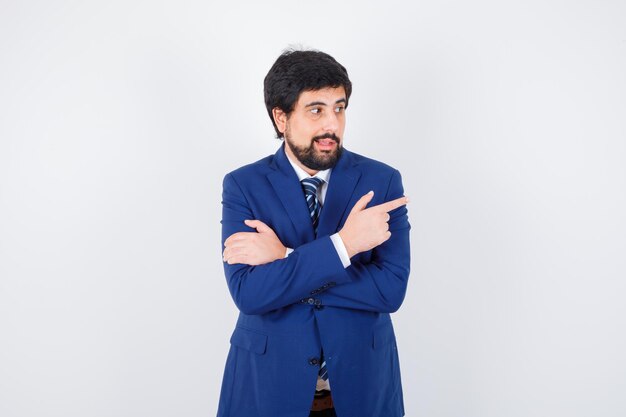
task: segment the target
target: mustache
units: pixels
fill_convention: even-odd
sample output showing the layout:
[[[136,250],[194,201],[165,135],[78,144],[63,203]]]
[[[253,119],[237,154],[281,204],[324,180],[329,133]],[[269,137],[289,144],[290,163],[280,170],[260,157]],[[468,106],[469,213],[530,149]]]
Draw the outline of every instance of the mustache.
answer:
[[[316,141],[320,139],[331,139],[337,143],[338,145],[340,139],[333,133],[327,133],[325,134],[313,137],[312,141]]]

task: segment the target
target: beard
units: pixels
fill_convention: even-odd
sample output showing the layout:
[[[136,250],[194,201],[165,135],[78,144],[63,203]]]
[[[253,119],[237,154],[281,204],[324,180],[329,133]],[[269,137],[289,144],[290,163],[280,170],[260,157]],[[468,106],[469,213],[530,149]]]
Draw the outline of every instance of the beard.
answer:
[[[343,148],[338,137],[333,133],[329,133],[322,135],[313,137],[309,146],[307,147],[300,147],[291,141],[290,130],[288,127],[285,133],[285,141],[293,153],[300,163],[312,170],[320,171],[332,168],[336,165],[343,152]],[[319,139],[333,139],[337,145],[333,151],[319,151],[315,149],[315,142]]]

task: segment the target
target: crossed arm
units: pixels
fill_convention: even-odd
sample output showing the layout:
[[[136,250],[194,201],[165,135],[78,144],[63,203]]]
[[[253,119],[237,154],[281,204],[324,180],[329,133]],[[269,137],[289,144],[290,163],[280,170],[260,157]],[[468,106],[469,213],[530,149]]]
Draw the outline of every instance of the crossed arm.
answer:
[[[379,312],[393,312],[399,308],[404,298],[408,277],[410,260],[409,243],[409,226],[405,204],[409,201],[404,197],[399,172],[392,177],[386,199],[395,198],[382,204],[366,208],[373,197],[373,192],[367,193],[355,204],[339,234],[351,258],[351,265],[344,269],[329,236],[321,237],[297,248],[285,259],[285,247],[272,229],[261,221],[252,219],[252,215],[235,180],[227,176],[224,181],[224,205],[223,228],[225,272],[232,296],[240,310],[246,314],[262,314],[298,301],[302,298],[323,292],[323,305]],[[356,255],[371,250],[371,256],[367,262],[361,262]]]

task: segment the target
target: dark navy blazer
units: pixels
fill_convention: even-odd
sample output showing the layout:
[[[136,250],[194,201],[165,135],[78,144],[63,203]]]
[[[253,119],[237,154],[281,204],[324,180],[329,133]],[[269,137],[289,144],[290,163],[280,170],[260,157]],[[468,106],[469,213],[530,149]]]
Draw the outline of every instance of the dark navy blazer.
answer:
[[[242,222],[247,219],[259,219],[274,230],[283,244],[295,249],[288,257],[264,265],[224,264],[228,287],[240,314],[230,341],[231,346],[226,363],[217,417],[308,417],[315,389],[321,352],[326,360],[335,409],[339,417],[398,417],[404,415],[403,400],[396,342],[389,313],[397,311],[405,296],[410,265],[409,226],[406,206],[390,211],[390,239],[372,250],[353,256],[350,267],[344,268],[329,236],[340,230],[356,201],[370,190],[376,192],[370,206],[404,196],[400,173],[387,165],[345,150],[331,174],[316,238],[299,180],[285,154],[283,145],[275,154],[226,174],[223,184],[222,244],[232,234],[242,231],[255,231]]]

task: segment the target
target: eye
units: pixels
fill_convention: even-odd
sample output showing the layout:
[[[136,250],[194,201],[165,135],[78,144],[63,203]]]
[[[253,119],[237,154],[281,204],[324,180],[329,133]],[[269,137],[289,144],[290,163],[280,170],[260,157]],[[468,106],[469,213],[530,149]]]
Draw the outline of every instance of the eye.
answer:
[[[345,107],[343,106],[338,106],[335,108],[335,112],[338,113],[340,113],[344,111],[345,109]]]
[[[316,115],[321,113],[321,109],[319,108],[312,108],[310,111],[311,113]]]

